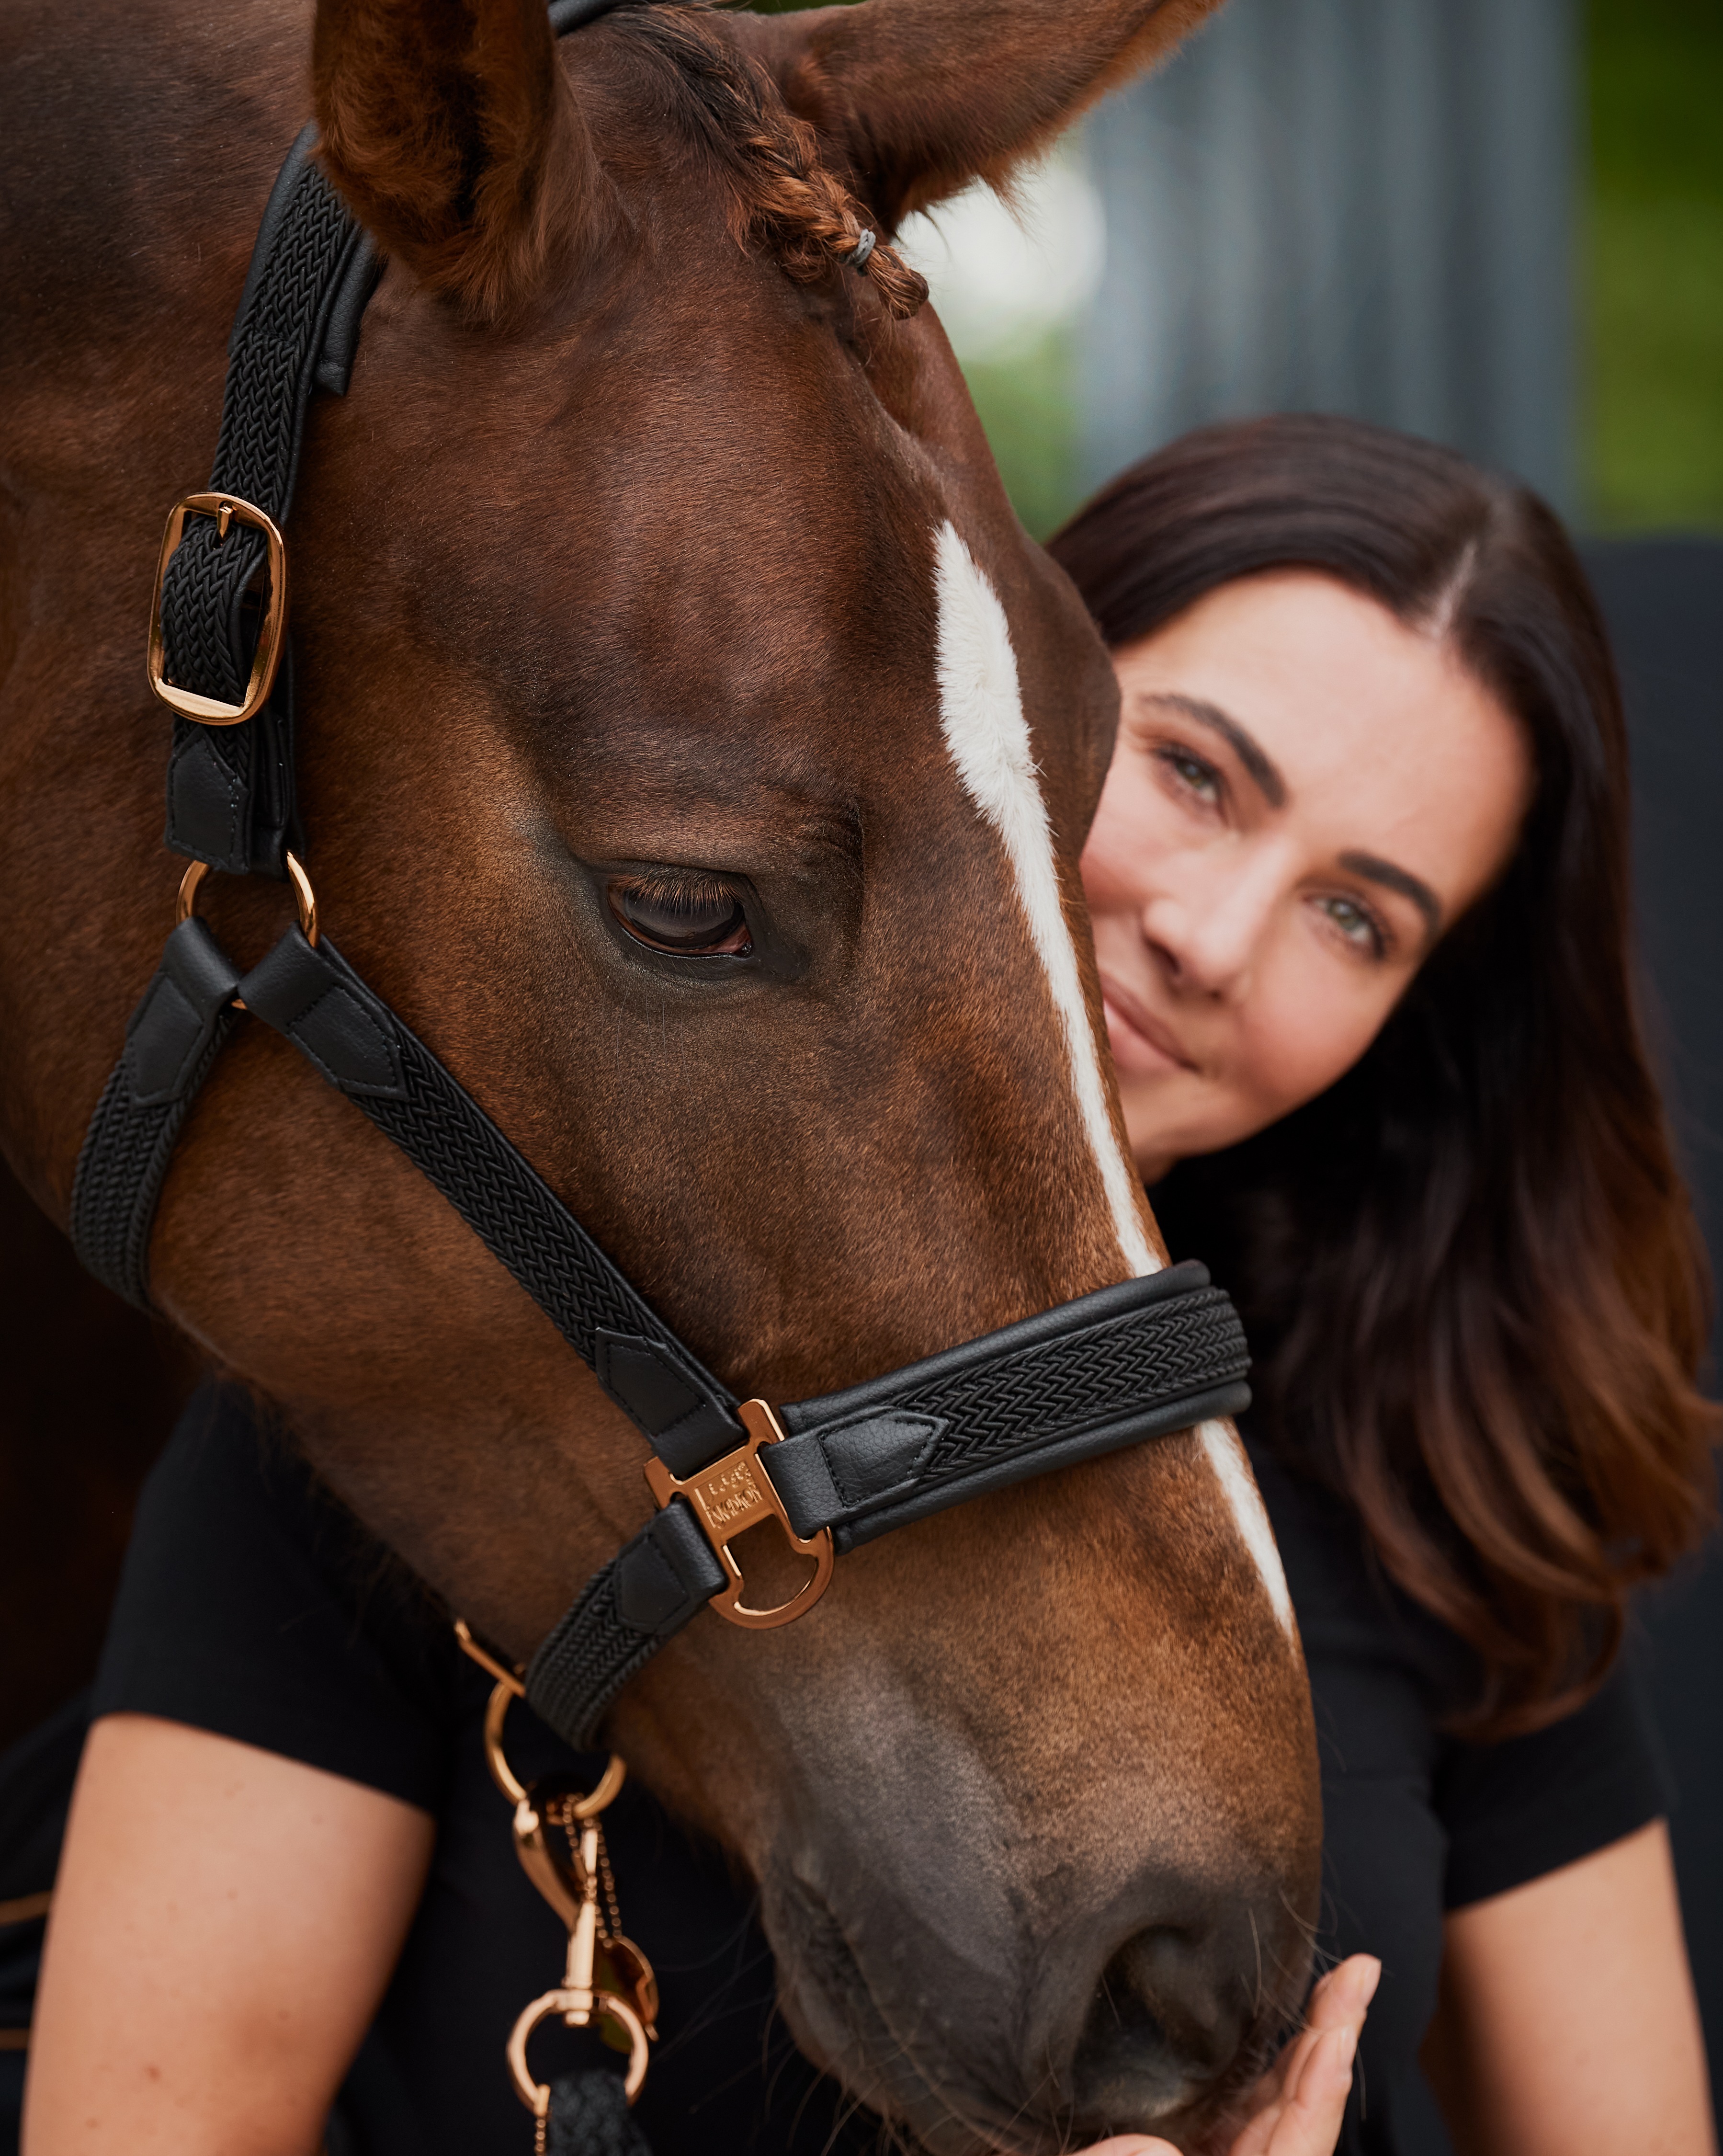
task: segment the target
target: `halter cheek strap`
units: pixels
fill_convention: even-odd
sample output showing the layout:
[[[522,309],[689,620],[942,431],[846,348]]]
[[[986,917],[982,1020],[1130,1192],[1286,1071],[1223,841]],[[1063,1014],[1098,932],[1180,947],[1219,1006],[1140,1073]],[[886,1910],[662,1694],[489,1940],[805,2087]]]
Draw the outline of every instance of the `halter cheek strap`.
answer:
[[[577,1748],[588,1746],[623,1686],[706,1603],[741,1626],[772,1626],[797,1617],[823,1594],[838,1554],[960,1502],[1245,1406],[1248,1350],[1231,1301],[1192,1264],[1105,1289],[863,1384],[797,1404],[739,1400],[652,1307],[464,1088],[319,931],[295,802],[285,531],[307,408],[317,389],[344,394],[378,258],[320,170],[310,128],[294,144],[269,200],[231,339],[221,430],[209,489],[175,506],[163,549],[148,658],[152,686],[175,713],[168,771],[167,844],[189,858],[180,912],[93,1116],[74,1179],[71,1232],[84,1263],[116,1292],[147,1308],[150,1231],[182,1123],[244,1013],[283,1034],[423,1172],[548,1317],[649,1442],[645,1476],[656,1514],[585,1586],[530,1666],[526,1696],[550,1725]],[[242,975],[193,909],[197,885],[210,867],[291,879],[300,917],[257,966]],[[769,1518],[808,1561],[807,1582],[782,1604],[756,1606],[731,1544]],[[549,14],[559,35],[607,12],[621,0],[556,0]]]

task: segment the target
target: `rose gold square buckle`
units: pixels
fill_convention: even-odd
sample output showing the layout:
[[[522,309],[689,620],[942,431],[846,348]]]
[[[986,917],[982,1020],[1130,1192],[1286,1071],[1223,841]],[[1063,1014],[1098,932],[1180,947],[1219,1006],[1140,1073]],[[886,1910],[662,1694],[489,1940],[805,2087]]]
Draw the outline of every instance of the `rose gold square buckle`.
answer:
[[[229,726],[252,718],[262,707],[272,689],[283,649],[288,586],[285,539],[266,512],[235,495],[208,492],[190,494],[174,506],[167,522],[156,578],[148,639],[147,670],[150,686],[156,696],[182,716],[208,725]],[[194,513],[215,517],[219,536],[224,540],[233,521],[248,525],[264,533],[267,546],[268,599],[244,700],[238,706],[180,688],[167,680],[162,616],[162,593],[167,567],[182,541],[187,516]]]
[[[762,1449],[782,1440],[785,1435],[768,1403],[756,1399],[742,1403],[736,1412],[750,1435],[747,1443],[687,1479],[678,1479],[660,1459],[649,1460],[644,1469],[649,1486],[660,1510],[679,1494],[687,1498],[729,1577],[727,1585],[710,1599],[710,1606],[728,1620],[741,1626],[764,1629],[787,1624],[812,1608],[829,1583],[835,1559],[830,1528],[823,1527],[811,1540],[798,1537],[760,1455]],[[777,1518],[793,1551],[815,1560],[815,1573],[791,1599],[770,1609],[760,1609],[741,1602],[746,1582],[729,1548],[731,1541],[770,1518]]]

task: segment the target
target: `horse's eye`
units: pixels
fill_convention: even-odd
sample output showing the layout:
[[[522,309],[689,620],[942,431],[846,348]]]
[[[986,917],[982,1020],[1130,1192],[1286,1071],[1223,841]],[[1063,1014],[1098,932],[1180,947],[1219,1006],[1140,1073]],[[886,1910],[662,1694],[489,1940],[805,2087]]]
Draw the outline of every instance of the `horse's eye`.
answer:
[[[614,917],[632,937],[649,947],[685,956],[749,955],[753,943],[743,905],[734,892],[710,878],[691,875],[684,879],[663,876],[615,879],[609,884],[607,898]]]

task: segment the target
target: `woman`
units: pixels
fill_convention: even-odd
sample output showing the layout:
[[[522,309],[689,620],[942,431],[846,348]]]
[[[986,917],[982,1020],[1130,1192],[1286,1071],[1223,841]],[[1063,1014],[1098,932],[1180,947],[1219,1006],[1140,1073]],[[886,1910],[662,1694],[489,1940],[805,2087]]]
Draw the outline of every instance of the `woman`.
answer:
[[[1628,947],[1627,754],[1618,694],[1597,609],[1560,526],[1536,500],[1428,445],[1335,418],[1286,418],[1198,433],[1121,476],[1053,542],[1115,653],[1121,729],[1084,870],[1128,1131],[1174,1253],[1198,1250],[1241,1302],[1254,1351],[1253,1451],[1289,1564],[1326,1741],[1329,1851],[1355,1854],[1336,1938],[1382,1953],[1388,1972],[1366,2042],[1389,2054],[1374,2100],[1399,2145],[1418,2146],[1417,2038],[1458,2146],[1468,2151],[1711,2147],[1695,2015],[1655,1790],[1630,1786],[1639,1743],[1619,1681],[1582,1712],[1620,1643],[1628,1588],[1667,1568],[1706,1517],[1711,1414],[1692,1389],[1705,1310],[1695,1240],[1633,1017]],[[1331,1542],[1322,1581],[1298,1577],[1309,1551],[1361,1529],[1368,1559],[1402,1592],[1382,1599]],[[1387,1838],[1399,1875],[1371,1913],[1370,1843]],[[1403,1642],[1372,1653],[1357,1635],[1388,1620]],[[1607,1979],[1581,1940],[1611,1940]]]
[[[1633,1020],[1626,950],[1625,757],[1618,697],[1595,611],[1561,531],[1541,506],[1429,447],[1337,421],[1279,420],[1193,437],[1124,475],[1054,543],[1114,647],[1125,699],[1120,742],[1084,865],[1131,1137],[1175,1245],[1200,1252],[1242,1296],[1259,1355],[1254,1452],[1299,1609],[1325,1750],[1327,1889],[1320,1949],[1349,1958],[1311,2007],[1311,2028],[1232,2138],[1236,2156],[1442,2150],[1710,2149],[1704,2073],[1655,1783],[1626,1681],[1608,1675],[1630,1584],[1664,1568],[1702,1523],[1710,1414],[1692,1388],[1703,1298],[1694,1237]],[[481,2144],[489,2128],[449,2126],[489,2055],[468,2027],[510,2018],[553,1939],[483,1969],[512,1861],[477,1755],[483,1686],[290,1460],[258,1456],[250,1416],[229,1394],[169,1452],[141,1513],[66,1851],[38,2025],[28,2151],[309,2149],[360,2033],[372,2023],[331,2137],[367,2149]],[[715,2082],[767,2025],[770,1978],[733,1888],[637,1798],[613,1837],[633,1928],[638,1885],[670,1894],[690,2046],[720,2000],[718,2064],[647,2090]],[[705,2147],[869,2146],[782,2046],[768,2064],[796,2118],[693,2118]],[[1341,2111],[1374,1970],[1354,1948],[1385,1963],[1343,2130]]]

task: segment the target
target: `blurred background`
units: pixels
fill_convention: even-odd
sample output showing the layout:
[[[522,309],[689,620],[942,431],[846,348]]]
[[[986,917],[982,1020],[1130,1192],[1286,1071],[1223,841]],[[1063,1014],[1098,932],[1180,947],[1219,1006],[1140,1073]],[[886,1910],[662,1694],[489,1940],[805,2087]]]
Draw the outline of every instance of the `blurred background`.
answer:
[[[1723,533],[1723,11],[1719,0],[1233,0],[1161,74],[1104,105],[1075,147],[1028,179],[1013,218],[986,192],[972,192],[910,232],[1025,523],[1044,536],[1105,475],[1186,428],[1213,418],[1286,408],[1339,410],[1428,434],[1525,476],[1586,531]]]
[[[1233,0],[1159,75],[1107,102],[1074,146],[1023,185],[1015,218],[987,192],[971,193],[905,235],[950,331],[1023,521],[1044,537],[1102,480],[1151,449],[1203,421],[1285,408],[1343,412],[1430,436],[1531,482],[1576,528],[1609,620],[1626,683],[1633,744],[1638,906],[1649,1014],[1715,1270],[1723,1277],[1723,0]],[[1723,2092],[1723,1547],[1643,1606],[1635,1645],[1651,1683],[1678,1800],[1672,1826],[1715,2089]]]

